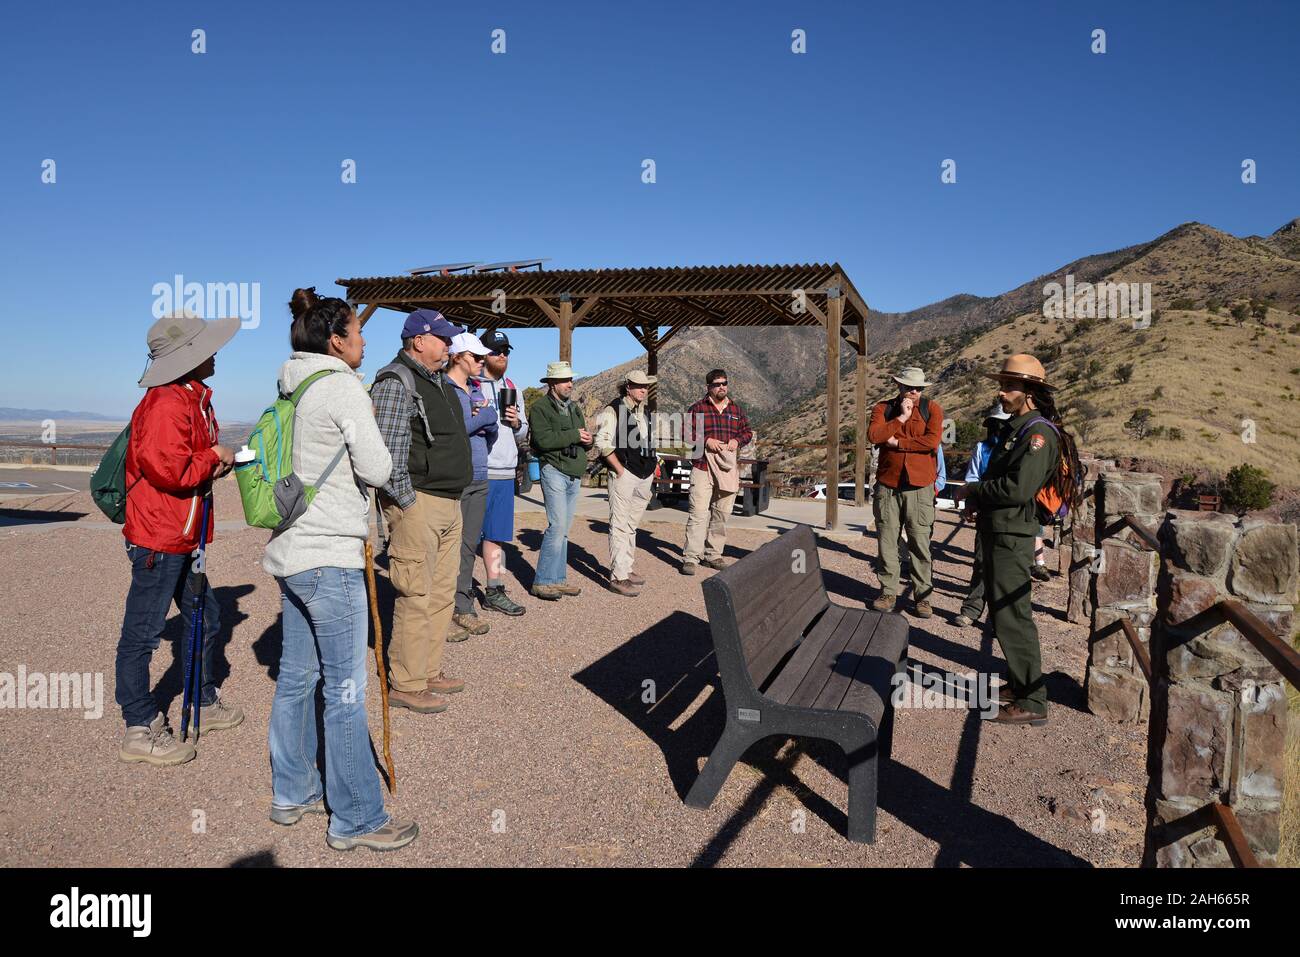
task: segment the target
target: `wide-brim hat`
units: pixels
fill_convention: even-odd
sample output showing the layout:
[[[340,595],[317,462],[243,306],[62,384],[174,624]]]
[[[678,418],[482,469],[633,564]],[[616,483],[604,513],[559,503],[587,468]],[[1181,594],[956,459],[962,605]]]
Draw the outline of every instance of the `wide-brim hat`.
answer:
[[[548,363],[546,374],[539,380],[543,382],[562,381],[571,380],[576,378],[569,362],[560,361]]]
[[[147,335],[150,363],[138,383],[142,387],[147,388],[173,382],[201,365],[229,341],[240,328],[241,320],[237,316],[207,321],[190,312],[160,318],[151,326]]]
[[[630,385],[643,386],[650,386],[658,382],[658,376],[651,376],[640,370],[633,370],[627,374],[625,381]]]
[[[1046,380],[1045,370],[1040,361],[1030,354],[1015,354],[1008,357],[1004,362],[1001,370],[996,373],[981,373],[986,377],[998,381],[1005,379],[1019,380],[1052,391],[1057,388]]]
[[[926,380],[922,369],[918,367],[905,367],[899,374],[891,376],[896,383],[913,388],[925,388],[934,384]]]

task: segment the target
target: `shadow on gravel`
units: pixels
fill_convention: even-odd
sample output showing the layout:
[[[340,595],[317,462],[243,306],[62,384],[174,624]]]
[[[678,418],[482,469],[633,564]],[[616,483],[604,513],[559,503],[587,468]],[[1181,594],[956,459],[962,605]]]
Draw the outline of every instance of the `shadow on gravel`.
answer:
[[[606,582],[606,571],[598,559],[587,550],[570,539],[568,543],[567,566],[599,586],[603,588]],[[540,552],[544,530],[525,528],[518,531],[519,544],[534,552]],[[535,574],[535,569],[528,568],[527,587],[531,587]]]
[[[273,849],[268,849],[236,859],[229,864],[229,868],[277,868],[281,866],[277,862]]]
[[[190,628],[189,620],[178,612],[171,614],[160,641],[171,646],[171,662],[159,681],[154,693],[160,709],[165,714],[169,713],[170,706],[182,695],[184,680],[184,664]],[[225,653],[225,648],[236,626],[249,616],[239,610],[239,599],[253,591],[255,587],[252,583],[234,586],[212,587],[220,610],[220,628],[216,640],[213,681],[220,686],[230,674],[230,666]]]
[[[0,528],[53,523],[75,522],[89,513],[85,512],[49,510],[37,510],[0,508]]]

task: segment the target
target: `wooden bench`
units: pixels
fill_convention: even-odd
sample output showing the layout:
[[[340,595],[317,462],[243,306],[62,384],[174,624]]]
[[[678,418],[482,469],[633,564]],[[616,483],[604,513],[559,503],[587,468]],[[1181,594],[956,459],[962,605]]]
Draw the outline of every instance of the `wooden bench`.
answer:
[[[751,745],[768,736],[805,736],[833,741],[848,758],[849,803],[847,837],[854,841],[874,843],[877,796],[878,757],[889,757],[893,722],[891,695],[895,675],[902,672],[908,644],[908,624],[900,614],[850,608],[830,601],[822,578],[816,539],[809,526],[797,526],[702,583],[726,707],[725,730],[685,800],[691,807],[708,808],[738,760]]]

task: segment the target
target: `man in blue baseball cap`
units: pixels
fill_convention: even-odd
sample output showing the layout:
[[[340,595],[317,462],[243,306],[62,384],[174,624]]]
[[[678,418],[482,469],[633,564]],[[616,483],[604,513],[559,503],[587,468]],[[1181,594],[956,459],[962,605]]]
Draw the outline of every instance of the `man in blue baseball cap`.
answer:
[[[392,475],[377,497],[390,531],[388,549],[390,578],[396,594],[390,648],[390,704],[424,714],[443,711],[448,707],[447,695],[463,690],[464,682],[446,676],[441,666],[445,642],[469,636],[463,629],[451,630],[462,537],[461,495],[472,478],[472,457],[461,402],[443,372],[452,338],[464,331],[435,310],[423,309],[410,313],[402,329],[402,347],[393,362],[379,370],[371,390],[378,426],[393,459]]]

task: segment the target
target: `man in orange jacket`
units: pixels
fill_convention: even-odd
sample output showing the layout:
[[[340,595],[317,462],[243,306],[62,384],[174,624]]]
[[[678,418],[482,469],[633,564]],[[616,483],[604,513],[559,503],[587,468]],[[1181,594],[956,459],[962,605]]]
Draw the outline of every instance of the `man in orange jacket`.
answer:
[[[931,617],[932,566],[930,542],[935,515],[935,484],[937,476],[937,451],[942,438],[943,412],[938,403],[922,395],[922,390],[931,385],[920,368],[909,367],[892,377],[899,386],[898,396],[874,405],[868,431],[868,440],[881,449],[873,494],[873,513],[876,523],[879,570],[882,593],[871,606],[878,611],[893,611],[897,599],[900,573],[899,542],[901,530],[906,529],[910,560],[910,573],[914,614],[921,619]]]
[[[212,480],[226,474],[233,464],[233,451],[219,443],[219,429],[211,404],[211,390],[203,381],[215,372],[215,353],[239,330],[239,318],[206,321],[190,315],[160,318],[148,331],[151,364],[138,384],[148,389],[133,414],[125,467],[126,498],[125,547],[133,569],[116,659],[116,697],[128,728],[118,756],[124,761],[163,765],[183,764],[197,755],[193,743],[174,740],[150,688],[150,663],[174,601],[188,624],[195,597],[188,585],[194,551],[211,536],[216,517],[210,514],[206,529],[202,526],[202,498],[211,494]],[[242,711],[219,697],[213,674],[217,636],[220,628],[219,605],[208,583],[205,599],[201,702],[203,732],[232,728],[244,720]]]

